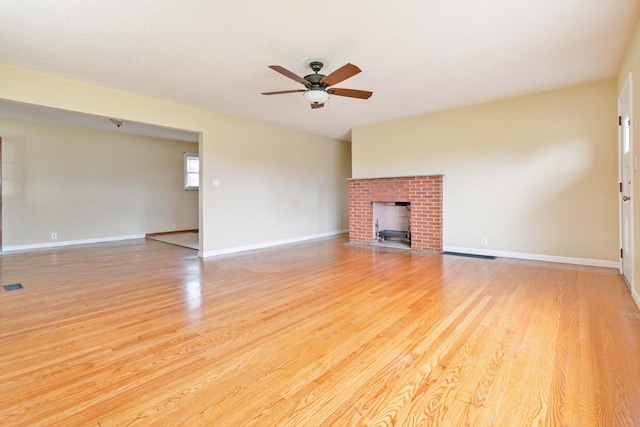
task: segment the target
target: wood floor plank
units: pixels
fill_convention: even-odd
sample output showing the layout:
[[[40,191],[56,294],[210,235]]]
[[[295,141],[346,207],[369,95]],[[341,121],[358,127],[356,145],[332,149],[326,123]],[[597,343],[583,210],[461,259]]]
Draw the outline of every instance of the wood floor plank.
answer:
[[[7,426],[290,426],[527,426],[531,425],[640,426],[640,313],[617,270],[499,258],[494,260],[407,253],[350,245],[341,237],[210,259],[200,260],[192,250],[145,239],[2,255],[0,259],[0,284],[22,283],[25,289],[0,293],[0,425]]]

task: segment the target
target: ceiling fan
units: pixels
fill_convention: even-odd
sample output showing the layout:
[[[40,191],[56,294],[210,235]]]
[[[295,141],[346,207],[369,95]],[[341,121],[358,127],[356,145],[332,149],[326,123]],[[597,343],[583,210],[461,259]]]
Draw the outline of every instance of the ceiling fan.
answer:
[[[276,65],[269,66],[271,69],[304,85],[305,89],[269,92],[261,93],[264,95],[272,95],[290,93],[302,92],[306,100],[310,102],[312,109],[322,108],[329,95],[335,95],[363,99],[369,99],[373,93],[369,91],[330,87],[347,79],[361,72],[360,68],[354,65],[349,63],[336,70],[328,75],[324,75],[318,73],[324,66],[323,62],[314,60],[309,63],[309,66],[315,73],[307,75],[303,78],[280,66]]]

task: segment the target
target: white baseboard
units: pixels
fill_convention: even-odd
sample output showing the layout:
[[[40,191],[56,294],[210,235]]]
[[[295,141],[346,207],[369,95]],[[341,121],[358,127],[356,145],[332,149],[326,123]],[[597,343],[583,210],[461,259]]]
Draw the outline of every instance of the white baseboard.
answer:
[[[591,259],[555,256],[535,254],[488,250],[484,250],[480,249],[445,246],[442,251],[465,253],[477,255],[482,255],[511,258],[560,263],[581,265],[599,267],[614,268],[619,269],[619,262],[613,261]]]
[[[269,242],[259,244],[249,245],[204,252],[200,251],[197,255],[201,258],[205,258],[225,255],[267,248],[289,244],[336,236],[342,234],[348,233],[348,230],[340,230],[317,234]]]
[[[640,310],[640,296],[637,291],[633,288],[631,288],[631,294],[639,310]]]
[[[143,233],[139,235],[134,235],[120,236],[103,238],[66,241],[59,241],[47,243],[24,245],[6,246],[2,248],[2,253],[8,252],[23,251],[41,249],[45,249],[75,245],[91,244],[134,239],[142,239],[146,237]]]

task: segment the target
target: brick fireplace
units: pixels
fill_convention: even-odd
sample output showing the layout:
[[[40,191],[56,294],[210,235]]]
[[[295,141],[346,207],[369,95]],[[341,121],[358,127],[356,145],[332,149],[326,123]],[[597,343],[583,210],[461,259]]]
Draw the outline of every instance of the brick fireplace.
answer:
[[[375,240],[375,220],[373,216],[373,202],[390,203],[409,203],[411,207],[410,219],[411,249],[442,252],[442,175],[427,175],[422,176],[379,178],[357,178],[348,180],[349,200],[349,238],[351,242],[358,243],[372,244]]]

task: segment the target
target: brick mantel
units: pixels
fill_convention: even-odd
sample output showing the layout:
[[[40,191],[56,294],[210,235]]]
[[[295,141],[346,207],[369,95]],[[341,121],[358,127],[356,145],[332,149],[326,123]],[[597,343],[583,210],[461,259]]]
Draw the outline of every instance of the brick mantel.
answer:
[[[349,238],[351,242],[371,244],[374,240],[373,209],[373,202],[409,202],[411,206],[411,249],[442,252],[442,175],[417,176],[378,178],[354,178],[348,180],[349,198]]]

